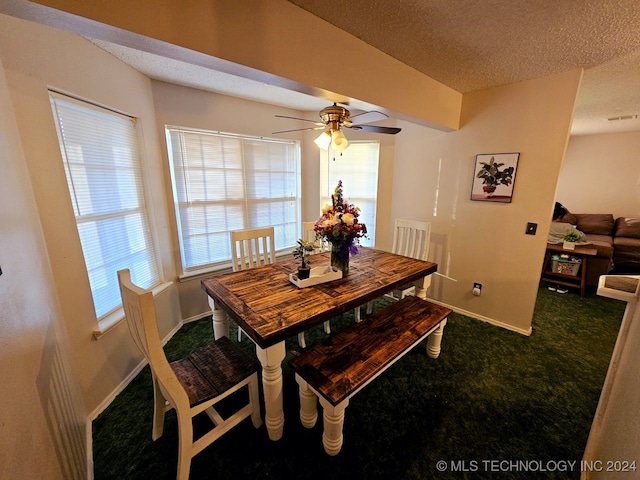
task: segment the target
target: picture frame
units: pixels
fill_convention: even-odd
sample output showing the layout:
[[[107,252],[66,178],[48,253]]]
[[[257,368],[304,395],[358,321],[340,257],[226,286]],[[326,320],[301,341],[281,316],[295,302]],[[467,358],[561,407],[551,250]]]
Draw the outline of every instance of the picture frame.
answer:
[[[501,203],[511,203],[513,194],[520,152],[511,152],[513,153],[476,154],[475,166],[472,183],[471,200]]]

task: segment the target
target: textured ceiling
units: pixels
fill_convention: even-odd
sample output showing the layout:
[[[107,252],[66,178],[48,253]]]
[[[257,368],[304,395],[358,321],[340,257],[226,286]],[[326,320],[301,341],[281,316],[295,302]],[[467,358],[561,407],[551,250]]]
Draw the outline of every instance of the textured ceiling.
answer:
[[[349,2],[342,0],[288,0],[395,58],[454,89],[464,93],[561,72],[578,67],[589,68],[640,48],[640,2],[636,0],[528,0],[524,1],[504,0],[362,0]]]
[[[577,68],[586,68],[577,102],[572,133],[579,134],[640,130],[640,118],[634,116],[640,114],[640,0],[423,0],[288,0],[293,3],[423,73],[460,92],[467,92],[544,76]],[[623,117],[632,116],[629,120],[607,121],[611,117]]]
[[[586,68],[577,101],[572,134],[585,134],[640,130],[640,9],[640,1],[635,0],[430,0],[288,0],[300,7],[448,86],[464,93],[491,87],[545,76],[577,68]],[[185,63],[178,68],[173,60],[103,42],[94,42],[149,76],[158,79],[302,110],[319,110],[327,101]],[[631,117],[623,120],[609,121],[612,117]],[[366,105],[352,107],[367,109]]]

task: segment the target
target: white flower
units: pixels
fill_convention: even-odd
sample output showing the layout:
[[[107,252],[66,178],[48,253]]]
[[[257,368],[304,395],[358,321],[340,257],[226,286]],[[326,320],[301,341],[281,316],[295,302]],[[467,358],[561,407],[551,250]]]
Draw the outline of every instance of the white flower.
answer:
[[[354,215],[349,213],[346,213],[342,215],[341,219],[343,223],[349,226],[353,225],[355,221],[355,217]]]

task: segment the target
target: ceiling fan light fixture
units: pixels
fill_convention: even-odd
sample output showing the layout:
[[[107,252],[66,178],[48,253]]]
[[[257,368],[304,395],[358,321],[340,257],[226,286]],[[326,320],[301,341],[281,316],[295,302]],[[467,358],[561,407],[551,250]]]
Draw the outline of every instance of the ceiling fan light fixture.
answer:
[[[350,145],[347,139],[341,131],[342,130],[334,130],[331,134],[331,145],[332,149],[340,152],[345,150]]]
[[[314,141],[319,148],[326,151],[331,143],[332,138],[331,137],[330,133],[327,131],[323,131]]]

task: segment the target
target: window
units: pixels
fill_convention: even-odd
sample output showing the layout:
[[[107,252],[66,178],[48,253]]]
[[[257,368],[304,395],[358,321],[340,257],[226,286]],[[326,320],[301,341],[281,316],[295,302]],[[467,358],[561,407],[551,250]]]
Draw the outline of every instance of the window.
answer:
[[[274,226],[276,251],[293,246],[300,235],[300,190],[299,143],[294,141],[260,138],[167,126],[166,133],[171,170],[173,191],[183,270],[187,272],[200,270],[231,260],[229,232],[242,229]]]
[[[116,271],[126,268],[130,269],[133,281],[144,288],[152,288],[160,283],[160,275],[146,207],[138,145],[138,135],[134,119],[101,107],[50,92],[50,97],[70,194],[88,274],[97,318],[101,319],[121,307],[121,300]]]
[[[367,226],[368,238],[361,239],[360,244],[364,246],[374,246],[375,242],[376,201],[377,195],[379,153],[379,142],[375,141],[353,141],[340,155],[336,152],[321,150],[321,171],[320,176],[321,206],[331,203],[331,196],[339,180],[342,180],[345,199],[361,209],[359,221]]]

